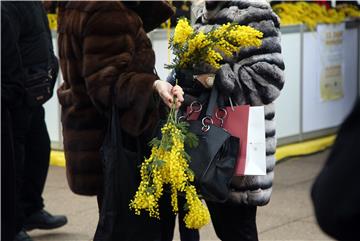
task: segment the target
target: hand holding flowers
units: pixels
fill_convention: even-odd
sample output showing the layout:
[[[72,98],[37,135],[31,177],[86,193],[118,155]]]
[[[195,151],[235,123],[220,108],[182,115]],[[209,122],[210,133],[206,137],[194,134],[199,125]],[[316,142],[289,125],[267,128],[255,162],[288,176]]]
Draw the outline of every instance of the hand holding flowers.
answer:
[[[169,83],[165,81],[160,80],[156,80],[154,83],[153,87],[159,94],[165,104],[170,108],[172,108],[174,104],[176,109],[178,109],[181,105],[181,104],[184,100],[183,95],[185,94],[184,93],[181,87],[177,85],[173,86]]]
[[[176,81],[176,86],[167,85],[160,81],[154,82],[154,87],[168,106],[170,110],[166,124],[161,128],[161,138],[154,138],[149,145],[152,147],[151,156],[141,164],[141,182],[134,198],[130,203],[130,208],[134,210],[137,215],[143,210],[147,211],[151,217],[159,218],[159,200],[163,193],[165,187],[171,192],[171,202],[174,212],[178,213],[178,193],[184,193],[186,200],[186,204],[184,208],[186,212],[184,219],[187,228],[198,229],[210,222],[210,212],[200,199],[193,182],[195,177],[193,172],[189,167],[190,157],[185,150],[185,143],[191,148],[196,147],[198,139],[194,134],[188,131],[188,123],[179,121],[175,114],[183,99],[183,92]],[[196,33],[185,18],[179,20],[175,30],[174,36],[170,42],[170,46],[175,54],[175,58],[169,68],[182,69],[191,69],[200,68],[205,65],[210,66],[215,71],[220,68],[223,57],[232,57],[244,47],[259,47],[262,43],[261,39],[264,34],[250,27],[228,23],[214,29],[207,33],[201,32]],[[199,81],[208,88],[213,87],[214,75],[197,75]]]

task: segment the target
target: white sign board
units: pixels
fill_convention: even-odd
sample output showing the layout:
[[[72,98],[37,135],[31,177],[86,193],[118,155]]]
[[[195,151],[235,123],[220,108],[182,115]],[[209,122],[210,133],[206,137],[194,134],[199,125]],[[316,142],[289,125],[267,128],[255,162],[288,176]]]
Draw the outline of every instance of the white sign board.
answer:
[[[317,27],[319,52],[320,58],[318,76],[320,87],[320,97],[322,101],[328,101],[340,99],[344,97],[344,43],[343,38],[345,30],[345,24],[343,23],[341,24],[331,25],[333,24],[320,25]]]

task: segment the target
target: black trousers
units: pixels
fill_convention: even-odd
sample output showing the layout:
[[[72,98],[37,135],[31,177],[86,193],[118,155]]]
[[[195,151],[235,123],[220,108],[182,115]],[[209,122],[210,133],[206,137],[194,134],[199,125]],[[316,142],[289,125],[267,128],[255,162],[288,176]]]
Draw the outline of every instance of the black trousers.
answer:
[[[257,206],[244,206],[236,205],[228,203],[215,203],[206,201],[206,202],[210,212],[213,225],[216,233],[219,238],[223,241],[258,241],[258,238],[256,222],[256,216]]]
[[[171,241],[173,240],[176,217],[172,210],[170,194],[164,193],[163,197],[162,197],[160,206],[161,236],[161,241]],[[184,197],[179,196],[178,201],[179,212],[178,213],[179,228],[180,238],[181,241],[199,241],[200,239],[199,235],[199,231],[195,229],[187,229],[183,220],[186,213],[183,208],[186,201]]]
[[[25,149],[25,165],[24,180],[25,180],[22,191],[21,200],[24,206],[25,215],[28,216],[35,212],[44,208],[44,204],[42,196],[49,167],[50,155],[51,147],[50,140],[45,121],[45,112],[42,106],[41,107],[34,109],[30,117],[30,127],[27,133]]]
[[[1,114],[1,198],[2,196],[1,205],[1,240],[13,240],[16,233],[15,228],[16,222],[15,218],[16,214],[15,197],[16,190],[15,183],[15,161],[13,141],[12,124],[11,116],[9,111],[6,107],[2,105]]]
[[[22,227],[23,219],[44,207],[42,195],[44,188],[49,166],[50,150],[50,140],[45,121],[45,117],[44,108],[41,106],[32,109],[26,108],[12,112],[13,122],[14,141],[15,157],[17,165],[17,195],[20,205],[18,217],[17,219],[18,227]]]

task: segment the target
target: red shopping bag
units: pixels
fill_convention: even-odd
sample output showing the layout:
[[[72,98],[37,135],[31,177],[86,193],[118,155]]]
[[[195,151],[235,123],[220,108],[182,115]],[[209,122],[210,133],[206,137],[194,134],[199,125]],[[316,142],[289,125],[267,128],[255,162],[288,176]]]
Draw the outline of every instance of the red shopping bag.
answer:
[[[263,106],[251,107],[248,105],[240,105],[242,106],[226,107],[217,109],[213,118],[214,122],[228,131],[232,135],[238,137],[240,141],[239,151],[235,173],[235,176],[252,175],[266,175],[266,150],[265,129],[264,108]]]
[[[266,149],[265,130],[264,107],[262,106],[251,107],[248,105],[242,105],[238,106],[230,106],[222,108],[218,108],[214,111],[215,115],[212,119],[215,125],[223,127],[226,130],[232,135],[240,139],[239,147],[239,151],[235,173],[234,176],[255,175],[266,175]],[[199,118],[201,109],[194,106],[190,106],[187,111],[187,120],[196,120]]]

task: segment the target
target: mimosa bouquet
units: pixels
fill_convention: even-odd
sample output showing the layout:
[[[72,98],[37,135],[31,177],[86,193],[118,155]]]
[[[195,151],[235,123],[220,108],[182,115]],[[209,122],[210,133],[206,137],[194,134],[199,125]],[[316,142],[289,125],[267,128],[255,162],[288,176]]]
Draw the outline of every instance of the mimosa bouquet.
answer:
[[[141,170],[141,182],[133,200],[132,200],[129,207],[139,214],[143,210],[147,211],[151,217],[155,217],[159,218],[159,200],[163,193],[166,184],[171,192],[171,202],[174,213],[177,213],[179,209],[178,204],[178,193],[185,193],[186,203],[184,207],[186,213],[184,220],[187,228],[198,229],[210,222],[210,215],[207,208],[200,199],[194,184],[194,173],[189,167],[191,158],[186,152],[184,147],[186,143],[191,149],[197,146],[197,136],[188,131],[188,123],[179,121],[176,117],[176,110],[174,105],[170,110],[166,124],[161,129],[162,138],[154,138],[150,144],[152,148],[151,156],[142,163]],[[259,47],[261,44],[262,33],[250,27],[233,24],[225,24],[207,33],[201,32],[196,33],[187,20],[183,18],[178,21],[173,38],[170,41],[170,46],[176,56],[172,64],[167,67],[179,69],[191,69],[204,64],[211,66],[215,70],[220,69],[220,63],[224,57],[228,57],[232,56],[242,48],[251,46]]]
[[[166,67],[170,68],[181,69],[189,69],[200,68],[205,65],[212,67],[214,71],[215,71],[221,67],[221,61],[223,61],[224,57],[231,57],[245,47],[261,47],[262,41],[263,33],[251,27],[239,25],[235,23],[230,23],[224,24],[213,29],[207,33],[201,32],[197,32],[190,26],[189,21],[185,18],[180,18],[176,27],[174,35],[170,43],[170,46],[175,56],[172,64]]]

